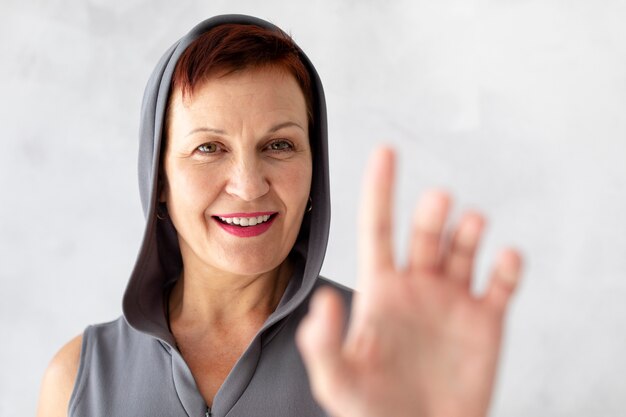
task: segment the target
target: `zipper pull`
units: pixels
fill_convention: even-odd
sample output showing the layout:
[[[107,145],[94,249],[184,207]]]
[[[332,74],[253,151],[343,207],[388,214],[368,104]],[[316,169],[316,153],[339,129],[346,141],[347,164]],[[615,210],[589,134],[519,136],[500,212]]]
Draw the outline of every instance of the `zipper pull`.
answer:
[[[211,417],[212,415],[209,407],[207,406],[206,412],[205,413],[205,417]]]

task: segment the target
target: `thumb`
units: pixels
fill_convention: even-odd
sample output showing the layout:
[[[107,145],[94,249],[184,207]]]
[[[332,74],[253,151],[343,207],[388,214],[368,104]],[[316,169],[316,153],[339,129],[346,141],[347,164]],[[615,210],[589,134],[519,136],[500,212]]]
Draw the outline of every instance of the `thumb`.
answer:
[[[296,343],[302,355],[307,370],[312,391],[317,400],[326,407],[339,392],[340,388],[346,380],[346,366],[342,354],[344,319],[344,308],[342,300],[337,292],[329,288],[321,288],[314,295],[310,304],[310,311],[300,324],[296,336]]]

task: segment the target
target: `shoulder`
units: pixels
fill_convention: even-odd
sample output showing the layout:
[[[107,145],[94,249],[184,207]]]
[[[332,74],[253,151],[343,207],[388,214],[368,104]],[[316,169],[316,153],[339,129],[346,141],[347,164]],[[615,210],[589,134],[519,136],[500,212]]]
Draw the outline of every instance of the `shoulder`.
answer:
[[[82,343],[82,334],[74,338],[61,348],[51,361],[44,375],[41,390],[37,415],[39,417],[66,416],[70,399],[74,386],[80,362]]]
[[[112,322],[89,326],[82,334],[75,337],[62,347],[51,360],[44,374],[41,386],[38,408],[37,417],[44,417],[67,416],[71,399],[76,387],[79,383],[80,377],[85,359],[86,350],[103,339],[115,340],[114,335],[124,330],[123,321],[119,319]]]

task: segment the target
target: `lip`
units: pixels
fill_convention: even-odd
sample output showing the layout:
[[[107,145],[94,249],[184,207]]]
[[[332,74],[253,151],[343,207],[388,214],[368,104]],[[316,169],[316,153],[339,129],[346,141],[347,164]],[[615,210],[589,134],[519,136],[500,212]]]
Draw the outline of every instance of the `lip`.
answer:
[[[256,212],[252,213],[232,213],[216,215],[213,216],[213,220],[223,229],[227,232],[238,237],[252,237],[260,235],[267,231],[272,225],[277,216],[278,212]],[[242,227],[237,225],[224,223],[217,218],[218,216],[226,218],[239,217],[256,217],[269,214],[271,216],[269,220],[263,223],[253,226]]]
[[[222,217],[226,218],[239,217],[256,217],[266,215],[273,215],[278,213],[274,211],[275,212],[242,212],[223,214],[216,214],[212,216],[215,217]]]

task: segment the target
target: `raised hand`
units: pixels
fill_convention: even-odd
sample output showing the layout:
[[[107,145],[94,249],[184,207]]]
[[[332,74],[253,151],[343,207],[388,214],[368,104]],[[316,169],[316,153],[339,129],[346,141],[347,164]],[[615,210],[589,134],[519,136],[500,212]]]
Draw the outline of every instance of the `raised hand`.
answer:
[[[503,250],[495,261],[487,290],[481,295],[474,295],[470,290],[474,260],[484,223],[481,214],[469,212],[462,216],[452,235],[447,235],[444,230],[451,199],[443,192],[432,191],[424,195],[418,203],[412,223],[410,251],[407,265],[400,267],[396,265],[392,248],[392,188],[394,180],[394,153],[388,149],[380,149],[372,158],[365,178],[359,225],[359,292],[353,304],[349,327],[345,329],[343,305],[338,295],[330,289],[321,289],[313,298],[310,312],[298,330],[297,341],[305,362],[314,395],[323,407],[334,417],[455,417],[483,417],[487,415],[496,372],[506,308],[520,276],[521,262],[519,254],[513,249]]]

